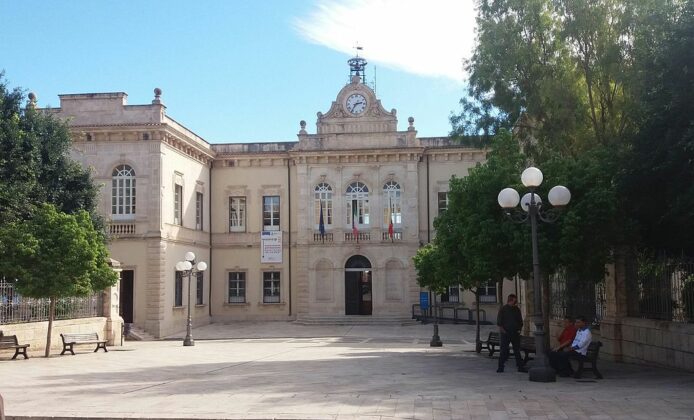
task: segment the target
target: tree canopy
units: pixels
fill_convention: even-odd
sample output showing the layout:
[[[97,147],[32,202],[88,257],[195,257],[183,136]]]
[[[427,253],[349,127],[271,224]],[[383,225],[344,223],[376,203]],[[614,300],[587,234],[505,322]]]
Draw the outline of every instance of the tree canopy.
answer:
[[[96,211],[98,190],[89,171],[70,158],[69,154],[71,141],[67,124],[56,119],[48,113],[36,110],[32,107],[22,107],[25,97],[21,89],[10,90],[1,72],[0,74],[0,204],[1,224],[30,218],[37,207],[45,203],[51,203],[59,210],[70,214],[84,209],[90,213],[99,227],[101,223]]]
[[[694,254],[694,241],[688,233],[694,226],[693,146],[694,107],[694,56],[690,53],[694,48],[693,3],[685,0],[478,0],[478,33],[476,47],[466,66],[469,76],[467,94],[461,101],[462,111],[451,117],[453,136],[482,135],[488,146],[501,129],[512,130],[516,142],[520,145],[527,162],[542,169],[546,180],[541,192],[546,198],[546,188],[559,184],[567,186],[573,194],[571,202],[556,227],[542,227],[546,237],[539,243],[552,245],[540,252],[545,263],[562,265],[583,278],[600,279],[614,247],[641,247]],[[480,225],[472,215],[469,225]],[[486,258],[491,261],[497,257],[489,254]]]

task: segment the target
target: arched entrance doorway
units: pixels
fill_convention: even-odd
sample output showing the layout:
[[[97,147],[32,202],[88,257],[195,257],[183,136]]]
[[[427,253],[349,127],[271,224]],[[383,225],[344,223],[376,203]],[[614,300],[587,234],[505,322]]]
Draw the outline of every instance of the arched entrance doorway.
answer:
[[[371,262],[365,257],[360,255],[356,255],[349,258],[345,265],[345,315],[372,315],[372,277]]]

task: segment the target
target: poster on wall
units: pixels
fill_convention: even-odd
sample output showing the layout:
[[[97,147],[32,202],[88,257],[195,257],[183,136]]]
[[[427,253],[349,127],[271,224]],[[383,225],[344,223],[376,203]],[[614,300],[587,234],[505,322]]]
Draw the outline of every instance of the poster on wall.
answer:
[[[282,231],[263,231],[261,234],[261,263],[282,263]]]

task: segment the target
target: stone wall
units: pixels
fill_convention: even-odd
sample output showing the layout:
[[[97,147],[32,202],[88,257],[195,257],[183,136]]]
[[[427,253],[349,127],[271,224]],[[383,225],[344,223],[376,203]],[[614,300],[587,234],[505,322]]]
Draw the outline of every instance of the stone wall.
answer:
[[[625,317],[616,322],[610,320],[601,327],[605,330],[606,340],[605,353],[614,360],[632,363],[647,364],[680,369],[694,372],[694,325],[690,324],[637,318]]]
[[[59,354],[62,349],[61,333],[90,333],[97,332],[100,338],[108,337],[107,324],[107,317],[94,317],[92,318],[86,318],[54,321],[52,335],[51,354]],[[0,329],[6,335],[17,335],[20,344],[30,344],[29,351],[30,357],[43,356],[45,349],[48,321],[27,323],[0,325]],[[0,358],[4,359],[12,357],[14,350],[2,350],[0,353]],[[93,349],[86,345],[77,347],[78,350],[81,347],[86,351],[92,351]],[[116,341],[115,345],[120,345],[120,341]]]

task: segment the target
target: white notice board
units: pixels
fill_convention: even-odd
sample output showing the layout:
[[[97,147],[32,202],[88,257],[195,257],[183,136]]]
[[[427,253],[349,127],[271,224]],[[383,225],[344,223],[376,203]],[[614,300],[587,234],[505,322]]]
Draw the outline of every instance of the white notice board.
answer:
[[[261,263],[282,263],[282,231],[263,231],[261,234]]]

